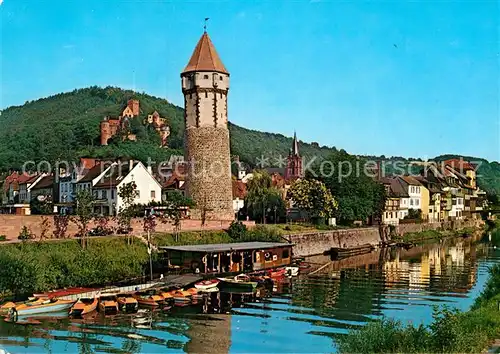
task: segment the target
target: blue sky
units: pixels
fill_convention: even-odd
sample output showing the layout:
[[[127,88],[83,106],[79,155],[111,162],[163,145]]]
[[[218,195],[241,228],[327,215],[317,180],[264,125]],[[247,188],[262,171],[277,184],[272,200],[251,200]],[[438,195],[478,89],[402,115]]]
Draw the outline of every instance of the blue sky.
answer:
[[[499,10],[497,1],[424,1],[416,2],[382,1],[245,1],[191,2],[150,0],[122,1],[105,0],[65,1],[4,0],[0,6],[1,22],[1,76],[0,108],[21,104],[29,100],[92,85],[132,88],[165,98],[179,105],[183,103],[179,76],[202,32],[203,17],[210,17],[208,31],[225,65],[231,73],[231,87],[229,99],[229,120],[248,128],[292,135],[295,128],[301,140],[343,148],[351,153],[423,157],[454,153],[500,160],[499,89]]]

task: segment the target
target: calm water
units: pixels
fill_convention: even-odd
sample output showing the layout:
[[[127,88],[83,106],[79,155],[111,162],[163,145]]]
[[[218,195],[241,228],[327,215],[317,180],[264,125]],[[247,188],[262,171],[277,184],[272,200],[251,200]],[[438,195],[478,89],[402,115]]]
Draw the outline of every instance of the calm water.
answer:
[[[176,307],[167,314],[142,311],[133,315],[119,315],[105,318],[97,314],[81,320],[70,320],[64,317],[36,318],[41,323],[31,325],[0,323],[0,347],[11,353],[148,353],[181,352],[335,352],[335,338],[353,327],[360,326],[374,318],[386,316],[416,323],[431,321],[432,306],[445,304],[467,310],[484,285],[489,266],[500,261],[500,249],[494,248],[493,243],[500,245],[500,236],[497,231],[491,242],[486,234],[478,244],[468,240],[453,240],[440,245],[432,244],[405,250],[385,250],[336,262],[313,277],[303,276],[275,285],[273,289],[262,290],[254,296],[222,293],[188,307]],[[309,261],[324,265],[329,260],[324,257],[314,257]]]

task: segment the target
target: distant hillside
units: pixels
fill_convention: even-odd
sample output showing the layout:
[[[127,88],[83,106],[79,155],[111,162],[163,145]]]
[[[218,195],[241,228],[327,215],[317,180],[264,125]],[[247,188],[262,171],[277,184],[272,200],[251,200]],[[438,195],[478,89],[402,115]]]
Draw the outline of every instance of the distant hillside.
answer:
[[[20,168],[25,161],[35,161],[76,160],[80,156],[100,157],[104,158],[129,157],[147,161],[149,157],[156,161],[165,161],[172,154],[182,154],[184,125],[183,118],[183,109],[157,97],[113,87],[91,87],[28,102],[21,106],[10,107],[2,111],[0,118],[0,172],[13,168]],[[286,156],[292,144],[292,139],[283,135],[250,130],[230,123],[231,145],[231,152],[250,166],[255,166],[258,157]],[[124,142],[116,141],[107,146],[99,147],[99,123],[105,115],[118,117],[130,97],[140,99],[141,116],[132,120],[132,129],[138,138],[138,142]],[[171,135],[169,139],[169,149],[159,148],[159,138],[155,132],[147,129],[142,124],[143,119],[154,110],[158,111],[162,117],[166,117],[171,128]],[[480,185],[490,192],[495,191],[500,194],[500,164],[496,162],[489,163],[484,159],[479,171],[482,176],[479,180]],[[316,143],[309,144],[301,142],[300,147],[301,154],[306,157],[318,156],[320,158],[339,151],[334,147],[320,146]],[[270,159],[270,163],[275,163],[275,159]],[[375,159],[387,159],[383,156]],[[470,158],[475,161],[480,159]]]

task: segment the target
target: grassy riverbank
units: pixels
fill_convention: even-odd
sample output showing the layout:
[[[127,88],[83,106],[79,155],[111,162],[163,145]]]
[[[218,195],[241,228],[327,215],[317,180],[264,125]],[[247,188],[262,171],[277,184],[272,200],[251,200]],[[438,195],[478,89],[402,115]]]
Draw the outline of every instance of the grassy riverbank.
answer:
[[[367,353],[371,352],[378,353],[423,353],[446,352],[450,353],[461,352],[482,352],[494,340],[500,337],[500,312],[497,305],[500,300],[500,264],[490,269],[490,277],[484,290],[476,300],[471,310],[466,312],[460,312],[446,308],[435,310],[433,321],[429,326],[411,324],[405,325],[398,321],[386,319],[370,323],[358,331],[352,331],[345,336],[339,338],[337,344],[339,351],[345,353]]]

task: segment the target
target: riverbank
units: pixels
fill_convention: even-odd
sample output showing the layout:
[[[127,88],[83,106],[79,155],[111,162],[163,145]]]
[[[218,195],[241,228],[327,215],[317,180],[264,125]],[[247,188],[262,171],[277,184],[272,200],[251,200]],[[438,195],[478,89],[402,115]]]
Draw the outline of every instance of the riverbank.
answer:
[[[339,351],[345,353],[361,352],[366,353],[370,352],[379,353],[422,353],[445,352],[453,353],[458,352],[482,352],[500,336],[500,312],[497,307],[500,300],[500,264],[490,268],[490,276],[483,291],[469,311],[461,312],[444,307],[434,311],[432,324],[426,326],[421,324],[406,324],[390,319],[379,320],[368,324],[359,330],[353,330],[346,335],[339,337],[337,344]]]

